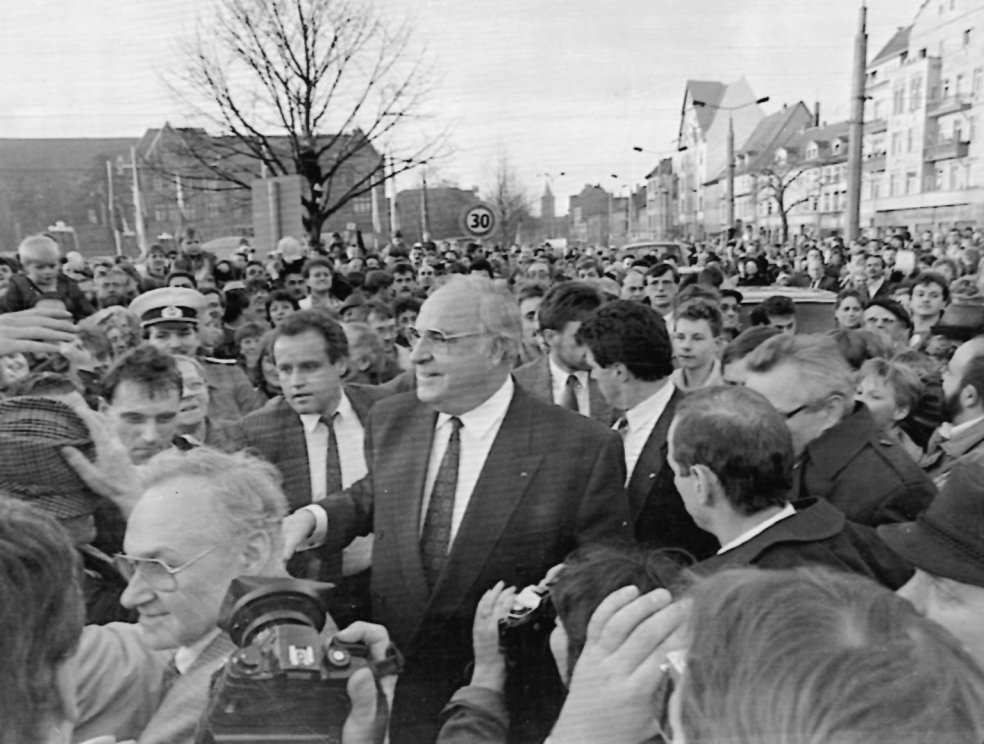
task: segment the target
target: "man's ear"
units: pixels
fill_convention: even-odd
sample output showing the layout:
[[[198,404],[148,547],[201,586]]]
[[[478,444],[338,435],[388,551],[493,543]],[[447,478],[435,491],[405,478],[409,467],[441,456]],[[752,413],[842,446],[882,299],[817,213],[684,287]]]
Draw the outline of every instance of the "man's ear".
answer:
[[[265,571],[275,553],[273,539],[267,531],[256,531],[243,544],[241,555],[243,563],[242,575],[260,575]]]
[[[698,464],[691,467],[691,472],[695,479],[695,483],[698,497],[702,506],[709,507],[714,507],[721,489],[721,485],[717,476],[710,468],[705,465]]]

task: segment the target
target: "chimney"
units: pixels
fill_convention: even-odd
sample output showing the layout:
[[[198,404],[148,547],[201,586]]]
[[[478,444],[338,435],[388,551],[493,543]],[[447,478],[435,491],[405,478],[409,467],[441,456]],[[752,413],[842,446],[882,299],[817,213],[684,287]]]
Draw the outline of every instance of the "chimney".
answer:
[[[818,100],[815,104],[814,122],[814,126],[818,127],[820,124],[820,103]]]

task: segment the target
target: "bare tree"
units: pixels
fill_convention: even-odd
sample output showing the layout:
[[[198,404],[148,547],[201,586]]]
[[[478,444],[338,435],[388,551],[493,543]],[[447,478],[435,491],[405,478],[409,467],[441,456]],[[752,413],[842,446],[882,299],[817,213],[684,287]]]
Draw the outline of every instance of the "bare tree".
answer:
[[[216,16],[203,23],[185,50],[187,68],[170,81],[174,91],[206,129],[179,129],[178,145],[164,168],[187,188],[248,189],[257,177],[299,174],[305,180],[304,225],[313,244],[318,243],[323,223],[352,199],[369,194],[383,182],[440,154],[447,135],[412,133],[410,123],[422,123],[426,95],[434,79],[431,69],[411,43],[411,28],[386,22],[367,0],[217,0]]]
[[[487,201],[496,213],[499,221],[498,238],[502,247],[506,247],[515,240],[521,223],[530,216],[530,196],[520,181],[506,153],[501,153],[497,160],[488,192]]]
[[[758,170],[756,174],[758,194],[773,202],[780,219],[782,244],[788,242],[789,232],[789,215],[795,207],[812,201],[818,197],[817,190],[809,182],[808,175],[817,168],[817,163],[802,163],[784,164],[777,162],[769,166]]]

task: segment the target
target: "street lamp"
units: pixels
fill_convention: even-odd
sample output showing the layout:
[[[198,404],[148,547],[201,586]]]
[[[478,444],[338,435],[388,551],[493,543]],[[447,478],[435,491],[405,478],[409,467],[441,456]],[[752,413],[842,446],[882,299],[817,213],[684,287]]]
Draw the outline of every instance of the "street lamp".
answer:
[[[770,98],[766,96],[737,106],[726,107],[697,100],[693,100],[693,105],[700,108],[707,107],[728,112],[728,127],[727,150],[728,171],[727,186],[728,196],[726,221],[729,230],[734,227],[735,219],[734,213],[735,209],[735,192],[734,188],[735,166],[734,137],[732,112],[767,102]]]

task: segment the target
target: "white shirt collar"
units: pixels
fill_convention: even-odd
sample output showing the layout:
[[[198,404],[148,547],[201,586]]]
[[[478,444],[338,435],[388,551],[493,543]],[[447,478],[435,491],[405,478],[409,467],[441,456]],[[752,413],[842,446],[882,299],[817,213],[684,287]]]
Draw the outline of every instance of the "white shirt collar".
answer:
[[[188,646],[183,646],[179,648],[175,654],[174,660],[175,666],[180,674],[185,674],[205,648],[222,632],[217,626],[211,630],[198,640]]]
[[[566,372],[557,365],[552,356],[548,354],[548,359],[551,377],[555,386],[563,386],[570,375],[574,374],[582,386],[588,386],[589,371],[581,370],[576,370],[572,372]]]
[[[675,386],[668,378],[662,387],[655,393],[626,411],[625,416],[629,432],[644,428],[659,418],[662,414],[674,392]]]
[[[721,554],[733,549],[749,541],[775,524],[791,516],[795,515],[796,511],[792,504],[788,503],[779,512],[768,519],[760,523],[720,548],[716,553]]]
[[[354,409],[343,390],[340,397],[335,413],[339,416],[340,419],[346,420],[355,415]],[[322,419],[322,415],[317,413],[308,413],[304,414],[299,414],[301,421],[306,433],[311,434]]]
[[[983,421],[984,421],[984,415],[958,425],[951,425],[948,430],[943,429],[945,425],[941,425],[940,430],[941,437],[947,439],[951,439],[957,436]]]
[[[476,438],[481,439],[499,422],[503,419],[513,396],[514,386],[511,375],[507,375],[506,380],[500,388],[481,404],[469,411],[457,416],[461,421],[463,427]],[[440,427],[449,422],[452,417],[449,413],[439,413],[437,426]]]

